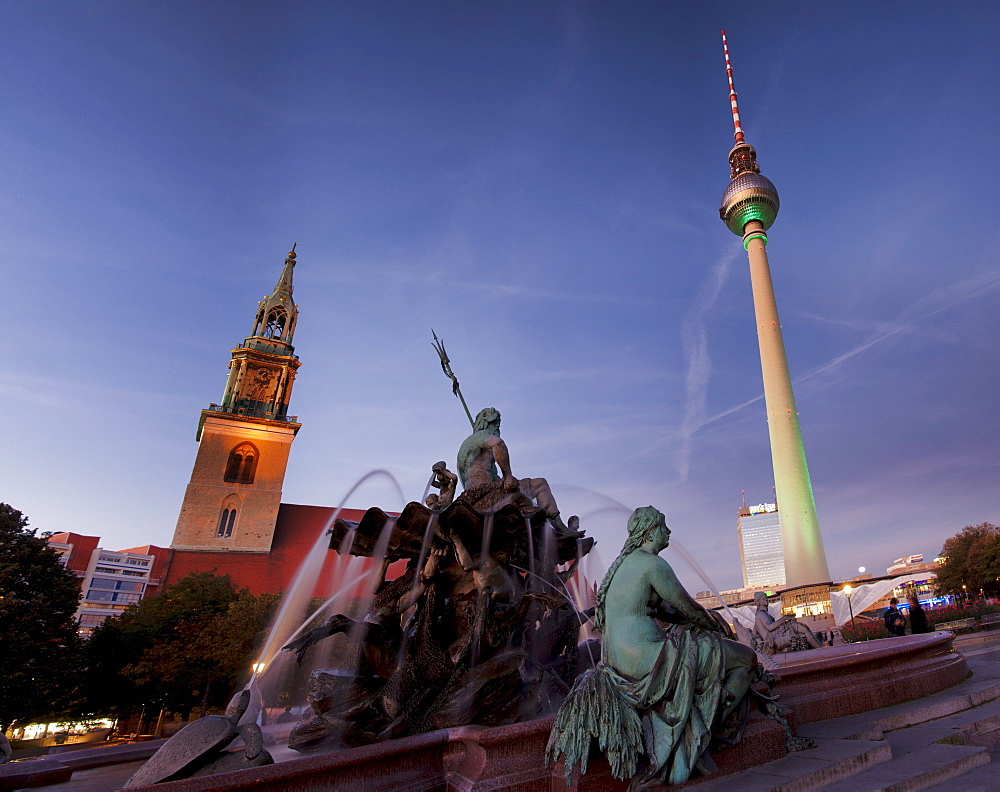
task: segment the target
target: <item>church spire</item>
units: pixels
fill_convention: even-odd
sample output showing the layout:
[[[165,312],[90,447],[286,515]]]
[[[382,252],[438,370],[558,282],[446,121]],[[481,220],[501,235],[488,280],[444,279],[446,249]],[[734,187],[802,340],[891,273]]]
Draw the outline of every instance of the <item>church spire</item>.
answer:
[[[220,409],[224,412],[267,420],[288,421],[287,412],[295,373],[300,364],[292,343],[299,310],[293,300],[293,272],[296,262],[295,244],[285,259],[282,272],[272,293],[259,303],[251,335],[233,350],[229,376]]]
[[[297,306],[293,303],[292,292],[293,272],[296,261],[295,243],[285,259],[283,271],[272,293],[260,303],[250,338],[261,338],[284,343],[291,352],[291,344],[298,313]]]
[[[290,447],[301,425],[296,416],[288,414],[293,385],[300,362],[291,344],[298,312],[292,298],[292,277],[297,255],[293,245],[273,292],[259,303],[252,333],[232,350],[228,378],[222,402],[202,411],[197,434],[199,448],[171,545],[176,554],[226,551],[267,554],[271,551]]]

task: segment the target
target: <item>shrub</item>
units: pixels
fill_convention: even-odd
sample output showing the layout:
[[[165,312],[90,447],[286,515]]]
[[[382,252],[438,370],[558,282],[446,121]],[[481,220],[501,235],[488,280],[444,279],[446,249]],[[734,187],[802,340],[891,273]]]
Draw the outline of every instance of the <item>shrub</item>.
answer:
[[[976,618],[989,614],[1000,612],[1000,605],[994,602],[979,600],[966,603],[959,603],[925,610],[928,626],[932,631],[936,624],[970,618]]]
[[[840,628],[841,637],[845,643],[851,643],[885,638],[889,638],[889,634],[881,620],[872,620],[856,617],[853,622],[846,622]]]

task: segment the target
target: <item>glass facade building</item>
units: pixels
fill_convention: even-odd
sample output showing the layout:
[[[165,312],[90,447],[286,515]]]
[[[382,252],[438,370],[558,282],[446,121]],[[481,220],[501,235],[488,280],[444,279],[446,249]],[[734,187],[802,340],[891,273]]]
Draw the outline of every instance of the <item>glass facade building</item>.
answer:
[[[95,552],[83,581],[81,601],[77,614],[80,635],[88,637],[98,625],[108,618],[119,615],[130,605],[139,601],[145,594],[155,556],[124,551],[114,552],[99,548]]]
[[[744,507],[739,510],[737,525],[743,575],[744,588],[749,588],[769,586],[779,587],[784,585],[786,579],[779,518],[776,504],[766,503],[751,507]]]

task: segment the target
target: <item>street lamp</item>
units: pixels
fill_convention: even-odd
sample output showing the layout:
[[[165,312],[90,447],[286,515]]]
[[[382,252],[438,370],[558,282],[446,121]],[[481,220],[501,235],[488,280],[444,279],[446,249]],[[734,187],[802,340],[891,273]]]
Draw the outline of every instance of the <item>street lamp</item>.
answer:
[[[851,600],[852,588],[851,584],[845,584],[843,591],[847,598],[849,606],[851,627],[853,627],[853,609]]]

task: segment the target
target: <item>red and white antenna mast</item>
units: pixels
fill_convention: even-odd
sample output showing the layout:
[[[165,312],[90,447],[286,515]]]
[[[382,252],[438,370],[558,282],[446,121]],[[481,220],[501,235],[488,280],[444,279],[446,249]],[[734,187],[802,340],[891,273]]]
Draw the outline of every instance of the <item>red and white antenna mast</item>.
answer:
[[[745,143],[743,130],[741,126],[737,100],[737,94],[734,87],[732,66],[731,65],[726,36],[726,30],[721,30],[726,66],[726,70],[729,84],[734,126],[734,133],[735,141],[737,145]]]

